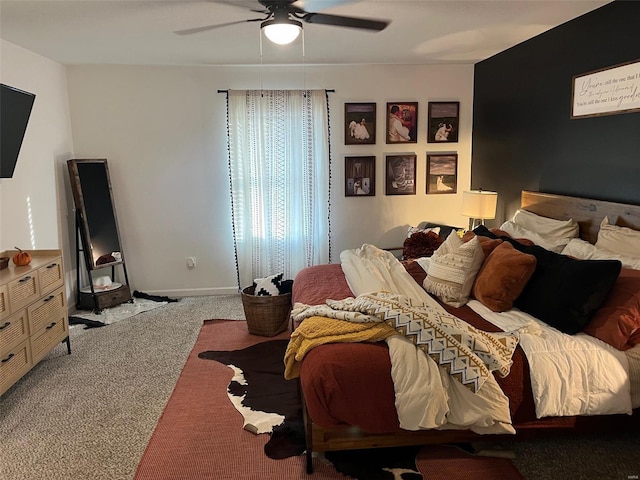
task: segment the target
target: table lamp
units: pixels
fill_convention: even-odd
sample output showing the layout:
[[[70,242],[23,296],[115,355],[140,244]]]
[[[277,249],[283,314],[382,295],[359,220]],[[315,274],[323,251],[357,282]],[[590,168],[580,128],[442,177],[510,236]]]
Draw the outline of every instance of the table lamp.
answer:
[[[470,229],[473,230],[477,225],[484,225],[484,219],[494,219],[495,217],[498,196],[496,192],[478,189],[478,190],[463,191],[463,201],[461,214],[470,218]],[[479,220],[479,223],[475,223]]]

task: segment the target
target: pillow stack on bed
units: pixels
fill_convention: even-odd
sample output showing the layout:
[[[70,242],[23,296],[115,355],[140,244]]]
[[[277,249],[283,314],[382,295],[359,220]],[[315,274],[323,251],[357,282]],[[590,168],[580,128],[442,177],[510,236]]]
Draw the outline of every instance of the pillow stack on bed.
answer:
[[[602,221],[595,246],[579,239],[574,239],[563,249],[563,254],[586,260],[599,259],[616,259],[622,263],[623,268],[606,301],[595,313],[591,320],[583,331],[607,343],[620,350],[627,350],[640,344],[640,232],[629,228],[609,224],[609,220],[606,216]]]
[[[587,333],[621,350],[627,350],[640,342],[640,232],[609,224],[605,217],[595,246],[578,239],[578,225],[574,220],[562,221],[545,218],[523,210],[518,210],[513,218],[496,229],[489,230],[482,225],[462,238],[451,234],[430,259],[427,276],[423,283],[424,288],[445,303],[459,308],[472,296],[494,312],[502,312],[514,306],[567,334]]]
[[[616,260],[579,260],[547,250],[539,246],[526,246],[505,236],[501,238],[510,243],[522,253],[533,255],[536,259],[536,267],[530,279],[514,302],[515,306],[565,333],[574,334],[582,330],[589,321],[592,314],[601,306],[619,275],[621,268],[620,262]],[[481,235],[493,235],[488,230],[484,232],[475,232]]]

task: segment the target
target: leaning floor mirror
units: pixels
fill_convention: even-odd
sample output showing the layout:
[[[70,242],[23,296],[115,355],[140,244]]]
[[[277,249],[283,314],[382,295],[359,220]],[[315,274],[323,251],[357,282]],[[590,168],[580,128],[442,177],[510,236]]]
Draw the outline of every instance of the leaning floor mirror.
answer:
[[[119,231],[107,160],[103,159],[73,159],[67,161],[71,187],[75,206],[76,232],[77,296],[77,307],[81,309],[92,309],[98,312],[105,308],[111,307],[132,300]],[[82,285],[81,260],[83,260],[88,279],[88,285]]]

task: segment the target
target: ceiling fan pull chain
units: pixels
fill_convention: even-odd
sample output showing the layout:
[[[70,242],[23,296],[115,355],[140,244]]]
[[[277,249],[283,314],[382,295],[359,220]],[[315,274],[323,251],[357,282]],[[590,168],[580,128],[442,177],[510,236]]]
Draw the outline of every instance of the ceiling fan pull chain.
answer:
[[[258,32],[259,36],[260,59],[260,87],[261,97],[263,97],[263,43],[262,36],[262,32],[261,28]]]

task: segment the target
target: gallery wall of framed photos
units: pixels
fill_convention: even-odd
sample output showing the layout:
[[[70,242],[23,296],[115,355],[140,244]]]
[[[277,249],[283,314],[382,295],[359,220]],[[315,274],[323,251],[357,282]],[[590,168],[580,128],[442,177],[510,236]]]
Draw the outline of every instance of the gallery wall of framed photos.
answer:
[[[306,77],[321,85],[336,89],[329,95],[332,168],[331,173],[331,204],[332,240],[336,255],[345,249],[357,248],[368,242],[383,248],[401,246],[410,226],[415,226],[424,221],[463,227],[468,224],[468,219],[461,215],[462,193],[471,186],[471,152],[474,65],[350,65],[333,68],[324,77],[318,68]],[[409,138],[392,138],[391,123]],[[436,138],[434,127],[441,123],[449,133]]]
[[[419,122],[420,101],[390,101],[384,103],[384,122],[380,122],[376,115],[378,110],[376,102],[344,102],[344,122],[343,126],[345,146],[363,145],[376,145],[378,138],[384,138],[384,146],[426,143],[435,145],[423,152],[407,151],[398,152],[384,151],[381,156],[383,173],[384,195],[416,195],[418,179],[418,158],[424,159],[424,191],[426,195],[437,194],[454,194],[458,192],[458,151],[451,151],[449,145],[458,143],[460,126],[460,102],[456,100],[449,101],[426,101],[426,120],[423,124]],[[368,197],[376,195],[376,156],[368,149],[364,155],[344,155],[345,197]],[[437,151],[435,144],[446,145],[447,151]]]

